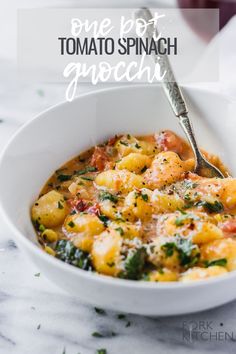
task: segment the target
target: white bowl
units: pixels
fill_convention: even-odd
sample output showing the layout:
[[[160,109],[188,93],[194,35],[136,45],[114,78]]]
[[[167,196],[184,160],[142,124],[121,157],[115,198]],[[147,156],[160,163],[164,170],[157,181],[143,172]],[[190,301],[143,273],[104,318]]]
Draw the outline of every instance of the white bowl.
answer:
[[[18,244],[46,276],[65,290],[84,301],[97,306],[114,310],[152,316],[181,314],[203,310],[225,303],[236,298],[236,272],[207,280],[184,284],[176,282],[165,283],[138,282],[112,278],[83,271],[54,258],[42,251],[37,243],[36,236],[30,218],[30,207],[47,179],[58,167],[71,158],[88,148],[112,135],[127,132],[138,135],[155,132],[164,129],[171,129],[179,133],[178,120],[174,116],[160,86],[127,86],[86,94],[79,97],[71,103],[63,103],[52,108],[43,113],[21,128],[8,144],[3,153],[0,163],[0,195],[1,209],[10,228]],[[222,96],[194,89],[189,89],[185,92],[199,142],[205,148],[218,153],[228,162],[227,156],[233,157],[229,147],[234,148],[234,137],[230,128],[230,117],[227,113],[228,107],[228,101]],[[231,170],[235,171],[236,159],[231,158]],[[222,141],[227,137],[227,141],[223,146]]]

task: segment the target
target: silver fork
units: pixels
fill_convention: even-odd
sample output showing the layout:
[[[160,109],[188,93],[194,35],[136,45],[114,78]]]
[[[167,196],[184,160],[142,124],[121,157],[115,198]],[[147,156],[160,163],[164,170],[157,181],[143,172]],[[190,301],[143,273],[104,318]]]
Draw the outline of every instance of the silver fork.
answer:
[[[195,173],[201,176],[208,177],[214,177],[225,178],[222,172],[208,161],[202,154],[198,146],[193,129],[192,124],[188,116],[188,111],[183,95],[179,86],[176,80],[171,66],[167,55],[162,55],[158,56],[154,54],[153,57],[156,64],[158,62],[163,73],[166,72],[165,75],[164,80],[162,80],[162,86],[174,113],[179,120],[179,123],[183,130],[190,144],[194,154],[195,158]],[[135,12],[135,19],[143,19],[146,23],[153,18],[151,11],[147,8],[141,8]],[[154,32],[157,39],[158,33],[157,29],[152,22],[147,27],[146,34],[147,38],[152,39]]]

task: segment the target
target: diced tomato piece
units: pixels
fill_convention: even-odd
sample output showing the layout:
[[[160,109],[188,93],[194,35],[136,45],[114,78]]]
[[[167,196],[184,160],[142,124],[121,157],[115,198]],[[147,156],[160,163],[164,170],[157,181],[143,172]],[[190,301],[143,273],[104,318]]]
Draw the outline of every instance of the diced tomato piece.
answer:
[[[76,198],[74,199],[69,199],[67,202],[71,208],[71,211],[82,212],[86,210],[88,206],[87,202],[81,199],[76,199]]]
[[[157,143],[161,151],[172,151],[176,153],[183,159],[187,159],[192,157],[192,153],[189,145],[180,137],[174,133],[168,130],[162,132],[156,136]]]
[[[222,231],[227,235],[225,236],[231,236],[236,235],[236,219],[233,219],[229,220],[223,223],[221,227]]]
[[[96,146],[94,150],[94,152],[92,156],[91,163],[92,166],[96,167],[99,171],[103,171],[104,170],[106,165],[109,161],[109,157],[106,152],[105,147],[102,147]]]
[[[98,203],[95,203],[95,204],[89,207],[88,207],[87,211],[89,214],[100,215],[100,208]]]
[[[109,139],[107,143],[108,146],[114,146],[114,145],[118,139],[118,137],[116,134],[115,136]]]

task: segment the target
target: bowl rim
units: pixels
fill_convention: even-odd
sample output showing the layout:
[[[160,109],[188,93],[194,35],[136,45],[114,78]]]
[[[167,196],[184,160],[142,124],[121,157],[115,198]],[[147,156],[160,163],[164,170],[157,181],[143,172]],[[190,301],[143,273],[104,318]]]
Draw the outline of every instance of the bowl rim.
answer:
[[[154,290],[167,289],[175,289],[202,287],[213,284],[217,284],[220,282],[226,282],[236,277],[236,271],[232,271],[219,276],[190,282],[155,282],[139,281],[116,278],[94,272],[86,271],[68,264],[48,254],[37,245],[31,241],[11,222],[10,217],[5,209],[0,195],[0,213],[11,231],[15,239],[37,257],[42,259],[44,262],[49,263],[52,267],[56,267],[62,270],[98,283],[118,287],[139,289],[137,288]],[[49,112],[53,113],[56,110],[63,106],[70,104],[72,102],[62,101],[37,114],[31,119],[25,123],[13,134],[4,147],[0,155],[0,170],[2,162],[7,154],[8,150],[14,142],[15,138],[19,135],[29,126],[35,123],[36,120],[44,119]],[[120,85],[118,86],[92,90],[81,94],[76,97],[73,102],[78,101],[83,98],[98,95],[105,95],[111,91],[118,91],[126,89],[150,89],[154,88],[161,90],[161,84],[130,84],[128,85]],[[184,84],[183,89],[190,92],[199,91],[215,97],[216,96],[224,100],[229,103],[231,102],[230,98],[221,93],[215,92],[202,88]]]

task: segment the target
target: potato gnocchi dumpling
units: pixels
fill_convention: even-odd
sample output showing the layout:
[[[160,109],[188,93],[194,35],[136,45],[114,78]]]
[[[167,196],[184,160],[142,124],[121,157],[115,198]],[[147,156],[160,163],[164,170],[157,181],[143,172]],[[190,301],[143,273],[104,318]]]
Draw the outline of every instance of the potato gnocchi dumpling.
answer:
[[[112,137],[107,141],[86,151],[65,164],[54,173],[43,188],[38,199],[32,205],[31,216],[42,248],[50,255],[81,269],[119,278],[139,281],[164,282],[191,282],[225,274],[236,269],[236,179],[230,178],[227,170],[218,157],[202,150],[204,155],[222,171],[226,178],[204,178],[194,173],[194,156],[188,143],[170,130],[151,135],[138,137],[127,134]]]

